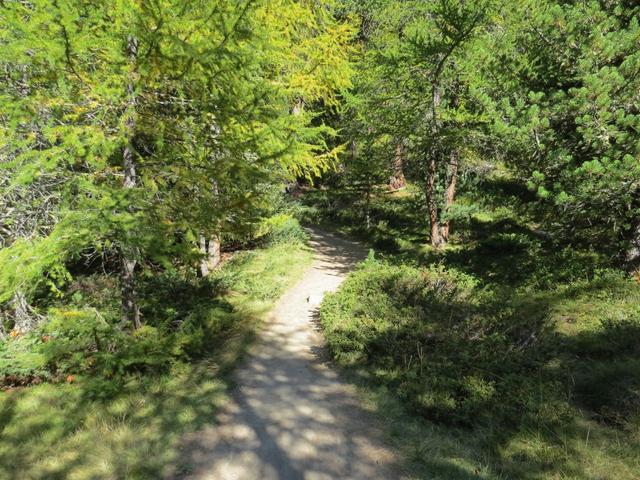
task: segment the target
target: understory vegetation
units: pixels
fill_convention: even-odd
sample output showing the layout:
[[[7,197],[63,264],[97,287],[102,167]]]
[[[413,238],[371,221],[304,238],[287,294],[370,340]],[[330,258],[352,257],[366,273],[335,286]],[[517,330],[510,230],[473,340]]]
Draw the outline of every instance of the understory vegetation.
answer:
[[[639,479],[640,462],[640,3],[632,0],[117,0],[0,0],[0,476],[10,478],[153,478],[180,473],[182,435],[211,422],[224,398],[226,375],[277,296],[311,261],[302,224],[327,224],[370,245],[373,252],[336,294],[327,297],[319,313],[331,353],[382,413],[416,477],[432,479]]]
[[[235,364],[252,338],[257,323],[261,321],[279,295],[300,276],[310,261],[311,253],[304,244],[305,235],[295,219],[290,217],[285,221],[272,220],[273,227],[266,230],[262,247],[238,252],[210,277],[204,279],[178,272],[151,275],[141,281],[140,290],[146,300],[141,309],[146,325],[131,335],[118,331],[119,307],[113,276],[98,274],[77,277],[52,309],[51,320],[40,328],[3,345],[0,354],[3,391],[0,395],[0,478],[66,479],[81,478],[156,478],[188,467],[188,455],[184,454],[183,435],[213,422],[218,408],[226,399],[228,372]],[[14,388],[29,383],[30,388]]]
[[[640,290],[637,279],[613,267],[607,257],[587,249],[565,248],[535,227],[536,208],[527,192],[506,180],[491,179],[479,195],[475,189],[463,193],[459,202],[470,206],[455,219],[455,234],[446,250],[424,246],[419,193],[410,186],[402,192],[380,194],[371,202],[371,229],[364,228],[362,199],[337,191],[310,191],[305,200],[315,207],[316,218],[371,243],[371,255],[321,307],[321,320],[333,358],[368,391],[376,406],[387,416],[396,441],[423,478],[636,478],[640,461]]]

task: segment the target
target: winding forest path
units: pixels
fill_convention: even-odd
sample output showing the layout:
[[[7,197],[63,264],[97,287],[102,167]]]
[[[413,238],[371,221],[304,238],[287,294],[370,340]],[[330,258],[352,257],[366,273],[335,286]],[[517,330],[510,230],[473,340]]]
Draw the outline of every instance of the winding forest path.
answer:
[[[320,299],[325,292],[336,290],[356,262],[364,258],[366,250],[360,245],[317,230],[310,230],[311,246],[315,252],[314,262],[302,279],[281,298],[260,333],[259,339],[236,375],[237,387],[232,394],[232,400],[219,415],[217,424],[195,434],[189,440],[190,474],[183,478],[226,480],[330,480],[338,479],[389,480],[400,478],[393,453],[384,446],[381,430],[374,416],[362,408],[353,387],[342,380],[326,361],[323,339],[315,326],[315,317]]]

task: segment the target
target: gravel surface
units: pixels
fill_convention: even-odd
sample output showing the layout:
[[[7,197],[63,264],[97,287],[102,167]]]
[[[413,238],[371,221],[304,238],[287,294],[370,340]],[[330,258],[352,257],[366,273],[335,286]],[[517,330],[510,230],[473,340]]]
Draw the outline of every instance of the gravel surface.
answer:
[[[354,388],[342,379],[327,361],[323,339],[316,326],[317,309],[324,293],[336,290],[347,274],[367,254],[363,246],[315,229],[309,231],[315,255],[314,261],[300,282],[283,295],[259,334],[259,339],[235,375],[236,387],[232,393],[232,400],[216,418],[216,423],[188,437],[185,443],[183,463],[189,466],[189,473],[178,478],[225,480],[332,480],[336,479],[389,480],[401,478],[393,452],[385,446],[379,420],[361,406]]]

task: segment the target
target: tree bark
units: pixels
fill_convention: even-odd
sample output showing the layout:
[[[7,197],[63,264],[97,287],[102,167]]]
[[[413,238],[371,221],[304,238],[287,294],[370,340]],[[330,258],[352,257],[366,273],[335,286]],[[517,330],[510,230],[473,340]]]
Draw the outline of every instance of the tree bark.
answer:
[[[624,262],[628,270],[638,270],[640,267],[640,222],[633,229],[633,237],[631,240],[629,247],[624,254]]]
[[[221,242],[219,234],[215,234],[210,237],[209,242],[208,248],[209,266],[211,269],[215,269],[220,265],[221,261]]]
[[[448,210],[453,204],[455,200],[459,163],[459,157],[458,153],[455,149],[450,152],[450,161],[448,166],[447,185],[445,196],[445,209]],[[441,223],[440,230],[440,235],[442,244],[449,242],[449,237],[451,225],[451,220],[448,219]]]
[[[305,104],[303,99],[301,98],[297,98],[292,108],[292,114],[295,116],[299,116],[303,113],[304,107]]]
[[[200,272],[203,278],[207,276],[218,267],[221,261],[221,244],[219,235],[215,234],[208,238],[204,234],[200,234],[200,250],[203,255],[203,257],[200,263]]]
[[[221,239],[220,228],[217,229],[219,230],[208,237],[204,233],[200,235],[200,250],[203,256],[203,257],[200,263],[200,272],[203,278],[207,276],[221,264]],[[212,189],[214,198],[218,198],[219,194],[218,182],[214,180],[212,182]]]
[[[17,290],[14,294],[12,301],[14,326],[13,330],[19,334],[24,334],[34,329],[38,324],[41,319],[38,315],[32,314],[32,310],[28,303],[24,294],[21,290]]]
[[[371,229],[371,217],[370,213],[371,209],[371,195],[372,185],[368,183],[367,186],[366,196],[365,213],[366,229],[367,231]]]
[[[392,175],[389,182],[390,189],[396,190],[404,188],[406,185],[406,180],[404,174],[403,166],[404,160],[404,141],[401,139],[397,141],[395,151],[394,157],[392,165]]]
[[[138,42],[135,37],[129,36],[127,49],[132,69],[127,87],[127,105],[129,112],[125,123],[128,140],[123,152],[123,166],[124,176],[123,185],[125,189],[134,189],[137,184],[137,176],[136,165],[134,157],[133,140],[135,129],[134,109],[136,104],[135,91],[135,63],[137,59],[138,47]],[[135,278],[135,271],[137,263],[136,256],[137,250],[123,247],[121,253],[122,258],[121,273],[122,315],[123,322],[131,324],[135,330],[141,327],[140,312],[136,301]]]
[[[437,168],[435,154],[433,151],[428,166],[426,189],[426,195],[431,234],[430,235],[431,245],[435,248],[439,248],[443,245],[443,240],[441,236],[441,231],[439,219],[439,213],[438,204],[435,192],[436,188]]]
[[[443,245],[443,240],[440,227],[438,202],[436,196],[436,186],[438,175],[438,167],[437,163],[438,149],[437,145],[438,137],[438,127],[437,110],[440,104],[441,99],[438,86],[435,82],[432,86],[432,98],[431,105],[430,126],[432,138],[431,139],[432,144],[429,149],[429,160],[427,168],[426,183],[426,197],[429,216],[431,245],[435,248],[439,248]]]

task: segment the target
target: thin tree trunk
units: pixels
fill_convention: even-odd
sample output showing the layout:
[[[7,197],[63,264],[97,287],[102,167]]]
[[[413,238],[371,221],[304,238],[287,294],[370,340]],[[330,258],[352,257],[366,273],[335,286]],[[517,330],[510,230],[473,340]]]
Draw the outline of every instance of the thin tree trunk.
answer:
[[[200,272],[203,278],[207,276],[221,264],[221,239],[220,228],[219,230],[208,237],[204,234],[200,234],[200,250],[203,256],[203,257],[200,263]],[[212,190],[215,198],[219,197],[219,189],[217,181],[213,180],[212,185]]]
[[[292,114],[295,116],[299,116],[303,113],[304,107],[305,104],[303,99],[301,98],[297,98],[293,106],[292,110]]]
[[[454,148],[450,155],[450,161],[448,168],[447,188],[445,194],[445,209],[448,210],[453,204],[455,200],[459,163],[459,157],[458,153]],[[449,242],[449,237],[451,225],[451,220],[447,219],[440,225],[441,240],[443,244]]]
[[[199,237],[199,246],[200,252],[203,256],[200,262],[200,273],[202,277],[207,277],[210,272],[208,260],[208,241],[206,236],[202,232]]]
[[[442,245],[443,241],[441,236],[441,232],[439,220],[438,203],[435,193],[436,187],[437,169],[437,165],[434,151],[432,153],[428,168],[426,187],[426,195],[430,226],[431,236],[430,238],[431,244],[434,248],[438,248]]]
[[[441,99],[438,86],[435,82],[432,87],[432,96],[430,121],[431,123],[432,144],[429,153],[429,162],[427,167],[426,190],[426,198],[429,217],[431,236],[431,245],[435,248],[440,248],[443,243],[439,219],[439,215],[438,202],[436,196],[436,185],[438,174],[437,161],[438,149],[436,143],[438,139],[438,131],[437,108],[439,107]]]
[[[221,243],[219,235],[215,234],[208,238],[202,233],[199,240],[200,246],[200,250],[203,255],[203,257],[200,263],[200,272],[203,278],[207,276],[218,267],[221,261]]]
[[[220,265],[221,261],[221,242],[219,234],[215,234],[210,237],[208,245],[208,251],[209,265],[210,269],[215,269]]]
[[[136,260],[130,257],[123,252],[121,279],[122,305],[122,317],[123,321],[132,325],[135,330],[141,327],[140,312],[136,301],[135,278],[135,269],[137,264]]]
[[[371,217],[370,213],[371,197],[371,192],[372,186],[369,184],[367,184],[366,199],[365,211],[366,223],[366,229],[369,230],[371,229]]]
[[[16,290],[12,299],[13,315],[14,325],[13,330],[20,334],[24,334],[34,329],[38,324],[41,319],[38,315],[33,314],[24,294],[21,290]]]
[[[390,189],[396,190],[404,188],[406,185],[406,180],[404,174],[403,168],[404,158],[404,143],[402,139],[397,141],[395,151],[392,167],[392,175],[389,182]]]
[[[209,237],[207,253],[209,264],[209,268],[212,270],[218,267],[221,262],[221,225],[219,221],[217,226],[218,226],[217,230]],[[212,180],[212,188],[215,199],[219,203],[219,188],[217,180]]]
[[[135,271],[137,263],[135,250],[124,247],[121,252],[122,258],[121,284],[122,294],[122,316],[123,322],[130,323],[135,330],[141,327],[140,312],[136,301],[135,280]],[[137,175],[132,142],[135,129],[135,120],[133,112],[136,104],[135,91],[135,74],[132,71],[127,88],[129,115],[125,123],[128,138],[128,142],[123,151],[123,164],[124,176],[123,185],[125,189],[133,189],[137,184]],[[131,36],[128,40],[128,52],[130,61],[133,69],[137,58],[138,44],[136,37]]]
[[[2,310],[0,310],[0,341],[4,341],[7,337],[7,332],[5,327],[6,317],[6,316]]]
[[[13,330],[19,334],[23,334],[32,330],[37,326],[39,318],[31,314],[31,309],[29,304],[23,291],[19,288],[14,292],[11,304],[13,311],[13,319],[14,323]],[[19,93],[20,97],[24,98],[28,97],[30,93],[29,74],[28,66],[26,64],[19,67],[22,73],[22,80],[19,86]],[[0,338],[4,338],[6,334],[3,323],[5,318],[0,313]],[[40,135],[41,131],[37,128],[36,135]]]
[[[629,248],[626,251],[624,257],[624,262],[627,269],[632,270],[638,270],[640,266],[640,222],[633,229],[633,236],[631,240]]]

